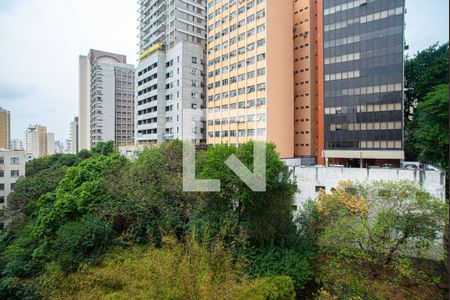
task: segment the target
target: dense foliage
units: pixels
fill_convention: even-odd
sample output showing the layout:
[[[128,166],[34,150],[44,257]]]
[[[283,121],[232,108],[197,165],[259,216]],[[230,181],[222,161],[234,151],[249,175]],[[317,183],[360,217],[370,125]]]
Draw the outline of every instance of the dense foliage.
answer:
[[[236,268],[240,265],[245,274],[233,283],[239,287],[239,293],[245,293],[244,286],[261,299],[273,292],[273,299],[291,299],[295,289],[299,292],[311,278],[312,272],[311,262],[313,254],[306,255],[296,247],[299,243],[296,227],[293,222],[292,207],[296,186],[287,167],[280,161],[273,145],[268,145],[267,156],[267,191],[256,193],[250,190],[234,173],[227,169],[224,162],[230,154],[234,154],[251,169],[253,160],[253,142],[239,148],[224,146],[213,147],[198,153],[197,168],[199,178],[221,179],[223,187],[221,193],[184,193],[182,187],[182,142],[174,142],[147,149],[132,163],[114,151],[111,143],[101,144],[91,151],[77,156],[66,156],[61,155],[33,161],[27,167],[31,175],[18,182],[18,187],[11,195],[10,211],[19,211],[22,216],[2,234],[2,246],[0,253],[1,273],[1,298],[12,299],[19,297],[38,297],[50,293],[59,293],[41,282],[53,274],[63,274],[60,279],[73,278],[66,276],[81,268],[91,268],[101,270],[106,262],[101,259],[112,249],[122,249],[122,253],[145,246],[151,256],[162,251],[168,255],[183,257],[163,241],[173,238],[180,249],[195,245],[202,249],[211,249],[213,257],[216,245],[222,245]],[[204,276],[225,276],[220,269],[212,268],[199,273],[199,283],[192,288],[196,291],[203,288]],[[180,286],[180,293],[190,293],[190,298],[196,298],[192,290],[186,291]],[[282,289],[278,293],[267,286]],[[83,273],[76,272],[73,279]],[[227,263],[226,255],[221,263]],[[217,287],[217,281],[210,284]]]
[[[438,296],[436,284],[440,280],[416,264],[418,258],[426,261],[428,266],[432,266],[432,261],[442,261],[445,256],[442,244],[442,234],[448,220],[448,207],[445,202],[432,197],[412,182],[378,182],[368,185],[362,185],[343,181],[331,194],[320,193],[315,207],[320,216],[318,243],[320,250],[317,279],[326,290],[339,299],[354,297],[365,299],[420,299]]]
[[[117,153],[111,143],[101,144],[92,150],[75,155],[59,155],[33,161],[27,167],[31,175],[20,180],[8,203],[9,216],[15,216],[14,222],[0,233],[0,299],[74,298],[83,299],[101,298],[108,299],[284,299],[315,297],[322,299],[361,297],[365,299],[382,299],[399,295],[410,298],[435,292],[437,280],[425,269],[419,267],[411,257],[426,259],[440,255],[432,246],[445,225],[445,205],[411,183],[378,183],[367,186],[347,182],[330,194],[320,193],[317,200],[308,200],[294,219],[292,207],[297,187],[290,171],[279,158],[273,145],[267,145],[267,191],[253,193],[224,163],[232,153],[252,171],[254,142],[237,148],[223,145],[197,151],[196,169],[198,179],[221,179],[221,192],[183,192],[182,143],[175,141],[146,149],[136,160],[129,161]],[[408,290],[404,284],[416,286]]]
[[[406,95],[405,100],[405,148],[407,160],[413,160],[422,159],[437,164],[442,164],[443,160],[435,160],[435,157],[423,156],[421,150],[424,141],[416,133],[417,130],[425,131],[427,126],[423,127],[418,121],[418,115],[420,115],[420,104],[430,97],[434,97],[429,93],[433,94],[437,86],[446,85],[448,91],[449,77],[449,48],[448,43],[441,45],[435,44],[424,50],[419,52],[414,57],[408,57],[405,62],[405,76],[406,82],[405,91]],[[429,118],[426,122],[433,122],[435,118]],[[448,123],[448,114],[444,125]],[[448,133],[447,135],[447,145],[448,143]],[[448,105],[448,96],[446,104]],[[448,108],[444,111],[448,112]]]
[[[449,144],[449,87],[447,83],[436,87],[427,94],[421,103],[418,103],[415,123],[417,127],[414,132],[414,138],[417,142],[416,147],[417,155],[420,160],[428,161],[438,166],[448,172]]]
[[[142,246],[129,249],[116,248],[111,251],[99,266],[83,266],[80,271],[67,276],[56,269],[48,273],[43,280],[42,289],[45,295],[52,299],[223,299],[282,299],[291,300],[295,298],[295,293],[292,279],[288,277],[278,276],[260,278],[252,280],[245,277],[241,264],[235,262],[230,252],[217,243],[212,251],[190,239],[186,244],[182,244],[173,239],[164,238],[163,247]]]

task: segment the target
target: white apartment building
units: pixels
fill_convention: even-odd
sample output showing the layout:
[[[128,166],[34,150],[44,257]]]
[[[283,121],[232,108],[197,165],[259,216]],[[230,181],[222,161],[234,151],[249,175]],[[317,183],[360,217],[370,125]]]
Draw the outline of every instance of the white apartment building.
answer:
[[[183,40],[192,42],[198,44],[204,44],[206,33],[206,0],[138,0],[140,14],[139,19],[140,24],[139,28],[140,32],[139,38],[140,54],[157,45],[162,45],[169,49],[175,46],[177,42]]]
[[[54,133],[47,133],[47,129],[45,126],[37,125],[30,125],[25,132],[25,140],[26,152],[27,156],[31,159],[40,158],[45,156],[54,154]]]
[[[20,177],[25,175],[25,151],[14,151],[6,149],[0,149],[0,209],[4,207],[7,203],[7,198],[8,196],[14,188],[15,184]]]
[[[47,155],[54,155],[56,153],[55,148],[55,134],[53,133],[47,133]]]
[[[11,142],[11,150],[16,151],[24,150],[23,146],[23,142],[21,140],[17,139],[12,139]]]
[[[100,142],[113,141],[119,146],[125,145],[134,144],[134,66],[126,63],[126,56],[97,50],[91,50],[87,56],[80,56],[80,70],[78,136],[79,150],[84,149],[90,149]]]
[[[79,132],[78,134],[79,128],[79,121],[78,117],[74,117],[74,119],[70,124],[70,138],[68,141],[68,152],[74,154],[78,153],[79,151],[79,139],[78,141]]]
[[[136,144],[153,144],[175,139],[188,140],[197,144],[205,142],[205,116],[201,109],[205,107],[205,52],[204,48],[206,37],[206,0],[186,0],[160,1],[140,0],[140,61],[136,71]],[[183,114],[188,118],[183,120]]]

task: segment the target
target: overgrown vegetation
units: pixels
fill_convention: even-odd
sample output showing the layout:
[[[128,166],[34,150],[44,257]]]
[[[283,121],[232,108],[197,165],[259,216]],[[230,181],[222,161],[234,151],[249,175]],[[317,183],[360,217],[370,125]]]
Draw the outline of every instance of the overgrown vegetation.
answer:
[[[448,95],[449,73],[449,47],[448,42],[441,45],[435,44],[411,57],[407,58],[405,64],[406,93],[405,102],[405,150],[407,160],[422,160],[442,168],[448,173],[449,142],[448,137]]]
[[[267,145],[267,192],[253,192],[223,163],[233,153],[251,169],[253,160],[253,142],[239,148],[224,146],[211,147],[197,153],[197,178],[221,179],[222,189],[220,193],[186,193],[182,191],[182,143],[176,141],[147,149],[133,163],[116,153],[111,143],[101,144],[90,152],[84,151],[79,155],[59,155],[33,161],[27,167],[31,175],[20,180],[10,198],[8,213],[16,217],[14,223],[0,234],[0,299],[73,299],[276,299],[311,298],[326,299],[360,297],[364,299],[386,299],[401,296],[409,299],[436,294],[439,279],[427,269],[417,265],[415,258],[437,259],[436,241],[443,232],[446,205],[411,183],[404,182],[397,184],[381,182],[368,186],[348,182],[339,187],[331,194],[320,193],[318,199],[308,201],[294,220],[292,206],[297,188],[289,170],[279,158],[273,145]]]
[[[315,207],[320,216],[318,240],[319,254],[317,279],[323,287],[322,295],[327,293],[340,299],[349,299],[356,296],[362,299],[439,299],[439,291],[436,284],[442,280],[425,271],[431,271],[418,266],[417,261],[425,261],[427,265],[432,266],[432,261],[441,261],[446,257],[441,237],[448,222],[448,207],[445,202],[432,197],[412,182],[402,182],[396,183],[379,181],[365,186],[349,182],[342,182],[332,194],[320,193]]]
[[[135,161],[129,161],[117,153],[112,142],[102,143],[90,151],[83,150],[77,155],[59,154],[34,160],[26,165],[26,177],[19,180],[9,197],[7,210],[1,212],[0,217],[13,222],[0,232],[0,299],[280,299],[444,299],[438,285],[443,280],[437,271],[445,258],[448,226],[448,203],[432,197],[412,182],[378,182],[368,185],[343,181],[330,195],[320,191],[317,198],[306,201],[296,217],[291,213],[297,187],[291,173],[278,156],[274,145],[267,145],[267,192],[252,192],[225,164],[225,160],[234,153],[249,169],[253,169],[253,142],[238,147],[216,146],[198,152],[196,162],[197,178],[221,180],[221,191],[216,193],[184,193],[182,186],[182,142],[176,141],[146,149]],[[407,96],[405,106],[407,159],[427,161],[448,171],[448,44],[433,46],[406,60]]]
[[[254,193],[230,171],[225,169],[224,161],[233,153],[251,168],[254,144],[250,143],[240,148],[217,146],[198,153],[198,177],[221,179],[223,188],[221,193],[183,193],[182,188],[182,142],[173,142],[145,150],[136,161],[130,162],[115,152],[112,143],[101,144],[90,152],[85,151],[79,156],[61,155],[33,161],[26,167],[31,174],[20,181],[9,199],[9,213],[17,216],[15,223],[2,232],[2,246],[0,254],[1,273],[0,294],[2,299],[35,298],[51,295],[57,298],[70,292],[76,297],[104,291],[95,284],[103,279],[88,280],[94,285],[91,290],[58,290],[47,278],[53,278],[62,288],[74,280],[83,282],[83,270],[90,270],[96,275],[107,271],[112,261],[107,259],[113,253],[121,257],[143,248],[149,256],[161,255],[161,260],[141,262],[157,268],[155,264],[168,263],[164,270],[172,265],[173,273],[166,276],[167,291],[150,291],[146,295],[128,285],[114,292],[125,297],[165,297],[198,298],[209,299],[222,280],[228,280],[230,286],[235,286],[236,292],[228,291],[228,298],[246,294],[259,295],[256,299],[291,299],[312,277],[310,254],[306,255],[295,246],[299,243],[291,209],[296,190],[296,186],[287,168],[279,159],[272,144],[267,147],[267,193]],[[188,289],[173,281],[178,276],[187,276],[197,267],[202,269],[194,276],[195,284]],[[214,266],[192,264],[190,254],[193,246],[207,260],[214,260]],[[113,260],[118,268],[127,268],[129,260]],[[171,257],[187,260],[170,264]],[[186,270],[180,270],[175,266],[186,263]],[[237,271],[228,278],[226,273],[232,269]],[[276,253],[282,260],[272,258],[271,253]],[[217,255],[218,245],[224,250]],[[149,284],[152,277],[142,279]],[[167,239],[174,241],[168,247]],[[228,270],[221,270],[222,264]]]

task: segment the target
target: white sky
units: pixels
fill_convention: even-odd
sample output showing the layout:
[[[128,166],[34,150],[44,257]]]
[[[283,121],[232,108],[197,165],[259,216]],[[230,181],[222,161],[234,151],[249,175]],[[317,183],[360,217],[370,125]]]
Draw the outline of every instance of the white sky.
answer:
[[[22,139],[27,125],[37,123],[47,126],[50,132],[55,132],[57,140],[65,141],[69,136],[69,123],[78,112],[78,54],[86,55],[90,48],[128,55],[128,63],[136,64],[138,14],[136,0],[0,0],[0,106],[11,111],[12,127],[12,137]],[[438,41],[443,42],[448,41],[449,11],[449,0],[406,0],[407,14],[406,40],[410,47],[409,53],[414,53]]]

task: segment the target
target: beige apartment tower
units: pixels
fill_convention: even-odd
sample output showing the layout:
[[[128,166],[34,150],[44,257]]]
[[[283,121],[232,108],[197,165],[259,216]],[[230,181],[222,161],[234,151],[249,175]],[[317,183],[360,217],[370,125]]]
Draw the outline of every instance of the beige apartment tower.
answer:
[[[48,136],[47,133],[47,129],[45,126],[35,125],[30,125],[25,133],[26,154],[33,159],[42,157],[47,156],[48,148],[48,144],[47,140]]]
[[[10,130],[11,132],[10,125],[10,112],[0,107],[0,149],[9,149],[10,147],[11,135]]]
[[[294,146],[294,93],[293,42],[292,33],[293,27],[292,0],[259,0],[247,1],[237,0],[227,1],[209,1],[208,6],[208,96],[208,131],[207,144],[227,144],[238,145],[252,140],[273,142],[282,158],[293,158]]]

